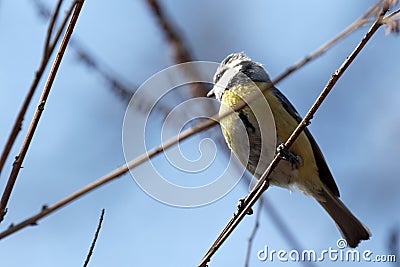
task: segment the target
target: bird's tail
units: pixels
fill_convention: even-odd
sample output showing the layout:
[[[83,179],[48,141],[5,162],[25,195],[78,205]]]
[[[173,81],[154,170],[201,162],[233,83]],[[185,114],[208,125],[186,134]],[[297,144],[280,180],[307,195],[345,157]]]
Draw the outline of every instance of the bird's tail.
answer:
[[[321,195],[326,201],[318,201],[321,205],[328,213],[335,222],[341,233],[344,239],[346,240],[349,247],[354,248],[359,244],[361,240],[367,240],[370,238],[371,234],[367,227],[358,220],[344,204],[340,201],[338,197],[333,195],[327,188],[324,188]]]

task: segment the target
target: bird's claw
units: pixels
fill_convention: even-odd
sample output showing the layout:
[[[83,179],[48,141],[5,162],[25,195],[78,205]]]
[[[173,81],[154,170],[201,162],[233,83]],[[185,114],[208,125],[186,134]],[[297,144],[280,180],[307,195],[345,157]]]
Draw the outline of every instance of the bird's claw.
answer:
[[[282,142],[277,148],[277,152],[278,152],[281,159],[288,161],[294,166],[294,165],[299,166],[303,165],[303,161],[301,157],[300,156],[295,154],[286,148],[286,147]]]
[[[240,213],[245,207],[245,198],[240,198],[242,199],[239,199],[237,207],[237,213]],[[252,215],[253,213],[252,207],[251,209],[250,207],[246,213],[248,215]]]

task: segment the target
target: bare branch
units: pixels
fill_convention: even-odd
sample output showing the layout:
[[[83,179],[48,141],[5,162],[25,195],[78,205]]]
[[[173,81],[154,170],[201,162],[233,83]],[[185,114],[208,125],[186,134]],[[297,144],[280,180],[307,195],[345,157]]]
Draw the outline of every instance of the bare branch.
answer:
[[[22,128],[22,124],[27,110],[38,85],[46,67],[49,61],[50,57],[54,50],[56,44],[59,40],[61,35],[64,30],[69,18],[72,13],[75,2],[74,2],[66,13],[64,19],[55,35],[51,44],[47,49],[47,52],[43,54],[40,65],[37,71],[34,79],[30,87],[23,103],[20,109],[17,117],[15,121],[10,134],[8,138],[0,159],[0,174],[2,170],[12,148],[18,135]],[[41,13],[46,13],[43,8],[43,6],[40,6]],[[54,12],[54,15],[56,15],[60,12]],[[48,35],[46,39],[50,38]],[[48,34],[50,33],[48,30]]]
[[[193,60],[187,48],[184,44],[183,40],[179,34],[175,30],[171,23],[167,18],[164,13],[157,0],[147,0],[147,2],[152,11],[154,15],[157,19],[161,29],[162,29],[170,45],[173,50],[174,59],[176,63],[180,63],[189,62]]]
[[[399,34],[400,32],[400,17],[399,12],[400,14],[400,9],[398,9],[392,13],[384,18],[383,21],[383,22],[385,25],[385,32],[387,35],[390,34],[394,33]]]
[[[50,54],[50,42],[52,34],[59,12],[60,8],[62,4],[63,0],[59,0],[54,11],[52,16],[51,17],[47,32],[45,44],[43,53],[44,57],[48,58]]]
[[[245,264],[244,266],[247,267],[249,266],[249,264],[251,252],[253,241],[255,237],[260,224],[260,216],[262,211],[263,203],[263,198],[261,198],[259,202],[254,226],[251,234],[248,240],[247,251],[246,253]]]
[[[98,224],[94,237],[94,238],[91,244],[87,257],[83,266],[85,267],[88,266],[89,262],[93,252],[94,248],[95,245],[100,231],[104,216],[105,211],[104,207],[101,212],[100,218]]]
[[[382,0],[383,8],[386,9],[390,10],[390,8],[394,7],[396,4],[397,6],[397,4],[399,0]]]
[[[325,53],[329,49],[338,42],[343,39],[351,33],[361,27],[369,23],[369,17],[373,16],[377,12],[379,12],[381,4],[381,0],[372,6],[362,16],[356,20],[340,33],[336,36],[321,46],[309,55],[305,57],[287,69],[287,70],[273,80],[275,84],[279,82],[295,71],[302,67],[311,61],[319,57]]]
[[[31,1],[34,2],[36,8],[40,16],[47,18],[47,19],[51,17],[51,12],[44,3],[40,0],[35,0]]]
[[[73,38],[70,45],[76,53],[80,62],[82,63],[90,69],[96,71],[109,85],[112,90],[119,98],[119,99],[125,103],[128,103],[138,86],[130,85],[125,86],[126,82],[120,82],[121,79],[116,77],[110,70],[104,66],[104,63],[100,63],[98,59],[92,54],[75,38]]]
[[[268,178],[281,159],[281,151],[279,150],[276,155],[251,192],[246,197],[243,202],[243,208],[239,210],[233,216],[201,261],[198,266],[205,267],[212,257],[223,243],[238,225],[248,212],[269,186]],[[323,90],[306,115],[285,143],[285,147],[289,149],[296,139],[309,123],[315,113],[336,83],[343,74],[373,35],[379,28],[382,24],[382,20],[388,9],[385,5],[380,13],[380,14],[364,37],[349,56],[335,72],[330,79]]]
[[[157,0],[147,0],[147,2],[157,20],[160,27],[162,29],[165,36],[173,51],[173,57],[176,64],[192,61],[194,59],[191,55],[188,48],[180,34],[176,31],[172,25],[171,21],[167,18]],[[202,84],[196,83],[190,84],[192,89],[191,92],[193,97],[204,97],[207,92],[208,88]],[[189,68],[186,71],[188,75],[194,77],[193,80],[199,80],[195,78],[198,77],[195,69]],[[211,105],[210,109],[215,111]]]
[[[269,219],[275,224],[276,228],[280,233],[282,237],[292,249],[299,251],[303,251],[304,249],[296,238],[294,234],[280,215],[270,200],[268,200],[268,195],[264,193],[261,197],[260,201],[263,200],[263,206],[265,216],[269,215]],[[312,266],[316,266],[314,262],[308,261],[302,261],[298,263],[308,267]],[[250,184],[253,177],[247,172],[244,177],[246,184]]]
[[[392,18],[394,16],[398,15],[400,13],[400,9],[397,9],[397,10],[388,15],[384,17],[383,22],[384,24],[386,20]]]
[[[0,223],[3,219],[7,211],[7,204],[24,159],[36,129],[42,113],[44,109],[46,102],[59,67],[65,51],[80,13],[84,0],[75,0],[75,6],[73,15],[66,31],[58,52],[52,67],[40,98],[39,103],[21,148],[19,154],[14,161],[12,170],[3,193],[0,204]]]
[[[136,91],[137,86],[131,85],[125,86],[123,82],[120,81],[120,78],[115,77],[115,75],[111,74],[109,70],[106,70],[103,63],[100,63],[93,54],[90,53],[88,49],[84,48],[81,42],[80,42],[75,38],[71,38],[70,45],[74,50],[77,54],[80,61],[82,63],[92,70],[94,70],[102,76],[110,86],[111,88],[121,100],[125,103],[129,101],[132,95]],[[49,13],[48,9],[45,5],[41,4],[36,6],[41,10],[40,15],[45,19],[49,19],[48,15]],[[62,33],[58,32],[57,36]]]

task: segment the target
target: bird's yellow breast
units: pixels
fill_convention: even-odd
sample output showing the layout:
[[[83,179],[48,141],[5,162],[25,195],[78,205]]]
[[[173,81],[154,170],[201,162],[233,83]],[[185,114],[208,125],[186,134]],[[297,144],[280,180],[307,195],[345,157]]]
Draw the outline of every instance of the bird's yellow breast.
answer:
[[[279,186],[286,187],[295,186],[305,193],[314,195],[313,191],[321,189],[321,181],[320,181],[312,147],[308,138],[303,131],[290,148],[291,152],[301,157],[302,165],[296,166],[296,170],[286,161],[281,161],[271,179],[271,183]],[[268,124],[270,128],[275,126],[277,144],[266,144],[270,146],[269,150],[275,151],[277,145],[285,142],[289,137],[298,124],[296,120],[285,108],[280,101],[271,90],[265,90],[261,96],[267,100],[274,120],[274,125],[263,119],[267,117],[266,110],[251,109],[247,106],[243,110],[249,121],[253,124],[263,125]],[[234,141],[233,139],[237,126],[234,126],[239,122],[233,116],[229,116],[221,120],[222,131],[228,145],[233,151],[242,163],[252,172],[247,166],[244,158],[240,158],[242,146],[236,143],[246,141],[236,136]],[[255,86],[238,85],[225,91],[221,100],[222,106],[233,107],[256,90]],[[250,140],[248,140],[252,151],[258,150],[256,136],[249,136]],[[261,89],[266,83],[256,83]],[[269,162],[259,162],[266,168]],[[269,129],[269,131],[274,131],[274,129]]]

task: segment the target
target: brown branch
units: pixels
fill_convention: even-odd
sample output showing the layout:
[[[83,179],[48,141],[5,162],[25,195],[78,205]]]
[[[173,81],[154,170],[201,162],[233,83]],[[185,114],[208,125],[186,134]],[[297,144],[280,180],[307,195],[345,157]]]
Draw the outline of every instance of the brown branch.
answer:
[[[176,64],[180,63],[189,62],[193,60],[187,48],[184,44],[183,39],[174,29],[171,23],[167,18],[157,0],[146,0],[153,13],[157,19],[161,29],[162,29],[170,45],[173,50],[174,57]]]
[[[247,249],[245,261],[245,265],[243,266],[247,267],[249,266],[250,256],[254,238],[255,238],[257,231],[259,227],[260,221],[260,217],[263,205],[263,198],[261,198],[259,202],[254,226],[251,234],[249,238],[248,239]]]
[[[129,170],[139,165],[163,151],[193,135],[199,132],[209,128],[215,125],[219,119],[223,118],[240,109],[247,105],[242,101],[230,111],[220,115],[213,115],[210,119],[199,124],[192,128],[185,130],[181,134],[170,139],[161,145],[143,154],[114,170],[88,185],[80,189],[63,199],[50,206],[38,213],[17,224],[11,226],[6,230],[0,233],[0,239],[10,235],[30,225],[36,225],[38,220],[43,218],[68,204],[84,195],[105,184],[118,178]],[[257,95],[249,98],[249,102],[256,99]],[[272,83],[271,86],[267,86],[264,90],[269,90],[272,86]],[[299,127],[303,127],[301,122]],[[277,160],[275,157],[273,162]]]
[[[388,15],[383,18],[383,22],[385,22],[387,19],[394,18],[392,17],[400,13],[400,9],[397,9],[397,10]]]
[[[50,49],[50,42],[52,34],[59,12],[60,8],[62,4],[63,0],[59,0],[57,4],[53,14],[51,17],[47,32],[44,48],[43,54],[45,58],[49,57],[50,52],[49,47]]]
[[[85,262],[83,266],[85,267],[88,266],[89,262],[93,252],[94,248],[95,245],[100,231],[104,216],[105,211],[104,207],[101,212],[101,213],[98,224],[94,237],[92,242],[87,256]]]
[[[5,163],[13,146],[18,135],[22,128],[23,121],[27,110],[38,85],[43,74],[46,68],[49,61],[50,57],[54,50],[56,44],[59,40],[61,35],[70,16],[72,13],[74,5],[74,2],[66,13],[64,19],[59,28],[53,39],[53,41],[49,47],[45,48],[45,52],[42,57],[40,65],[38,69],[26,96],[15,121],[10,134],[8,138],[0,159],[0,173],[1,173]],[[53,16],[56,15],[60,12],[54,12]],[[51,34],[52,31],[48,30],[47,34]],[[46,40],[51,37],[47,36]],[[50,29],[54,26],[49,26]],[[52,21],[56,19],[51,18]]]
[[[356,20],[336,36],[321,46],[309,55],[305,57],[290,67],[284,72],[280,75],[275,78],[273,82],[276,84],[286,77],[292,73],[305,65],[311,61],[319,57],[325,53],[329,49],[338,42],[343,39],[348,35],[359,28],[365,25],[369,22],[368,18],[376,13],[376,10],[380,8],[381,2],[382,1],[378,1],[378,2],[369,8],[361,17]]]
[[[49,56],[50,56],[54,50],[54,49],[60,38],[68,22],[69,18],[71,15],[74,9],[75,3],[75,1],[73,1],[65,16],[63,20],[58,28],[57,32],[55,33],[54,37],[49,46],[49,51],[50,49]]]
[[[7,211],[7,204],[21,167],[34,134],[43,111],[49,94],[56,75],[58,70],[65,51],[80,13],[84,0],[75,0],[75,5],[74,12],[72,16],[56,57],[40,98],[39,103],[21,148],[19,154],[14,161],[12,170],[3,193],[0,204],[0,223],[3,219]]]
[[[188,48],[180,34],[175,30],[176,26],[174,27],[171,22],[164,13],[163,10],[157,0],[146,0],[149,6],[154,15],[157,19],[159,26],[162,30],[169,44],[173,51],[173,57],[176,64],[193,61],[193,57],[191,55]],[[192,89],[191,93],[193,97],[204,97],[208,90],[208,88],[202,84],[196,83],[191,83],[190,85]],[[198,75],[196,69],[188,67],[190,68],[185,69],[185,73],[189,76],[193,77],[192,81],[193,80],[197,80]],[[208,110],[212,110],[215,111],[215,107],[210,105]]]
[[[292,249],[299,251],[303,251],[304,249],[296,238],[296,237],[277,211],[272,202],[267,199],[268,195],[263,194],[260,199],[263,203],[263,207],[265,210],[264,214],[269,216],[269,218],[275,225],[277,229],[282,237],[288,244]],[[248,185],[253,178],[247,171],[243,177]],[[316,266],[315,262],[305,261],[301,261],[300,264],[308,267],[312,266]]]
[[[388,7],[385,6],[380,13],[380,14],[364,37],[349,56],[337,70],[332,75],[330,79],[306,115],[293,132],[284,145],[286,148],[290,148],[296,139],[309,123],[317,110],[339,79],[361,51],[366,44],[382,24],[382,20],[384,16],[388,11]],[[278,152],[253,189],[246,197],[243,202],[243,207],[235,213],[232,219],[231,219],[203,258],[198,266],[205,267],[212,257],[222,244],[229,236],[238,225],[248,212],[269,186],[268,178],[281,159],[281,150],[278,150]]]
[[[99,74],[109,85],[113,91],[124,103],[128,103],[136,90],[137,86],[130,85],[126,87],[123,82],[119,82],[120,78],[118,78],[108,70],[110,68],[106,68],[103,63],[99,63],[99,60],[93,55],[74,37],[71,41],[70,47],[73,48],[77,55],[80,62],[87,66],[89,69],[93,70]]]
[[[65,198],[61,200],[50,206],[44,207],[40,212],[29,218],[15,225],[11,225],[8,229],[0,233],[0,240],[7,236],[11,234],[28,226],[32,226],[37,225],[38,220],[50,214],[64,206],[68,204],[94,189],[111,181],[119,177],[123,174],[129,170],[125,164],[119,168],[95,181]]]
[[[385,25],[385,33],[388,34],[395,33],[399,34],[400,32],[400,16],[395,16],[398,15],[400,13],[400,9],[397,9],[397,10],[393,12],[382,20]]]
[[[71,38],[69,46],[75,51],[78,56],[80,62],[87,66],[89,68],[97,72],[101,76],[103,77],[110,87],[123,102],[127,103],[135,91],[137,87],[132,85],[126,86],[121,82],[119,80],[114,74],[110,74],[110,71],[107,71],[105,67],[101,67],[105,64],[99,62],[94,55],[90,53],[88,49],[84,48],[84,46],[75,38]],[[50,12],[48,8],[44,3],[37,2],[35,6],[39,11],[40,16],[47,21],[50,17]],[[57,32],[57,36],[61,34],[60,32]]]

